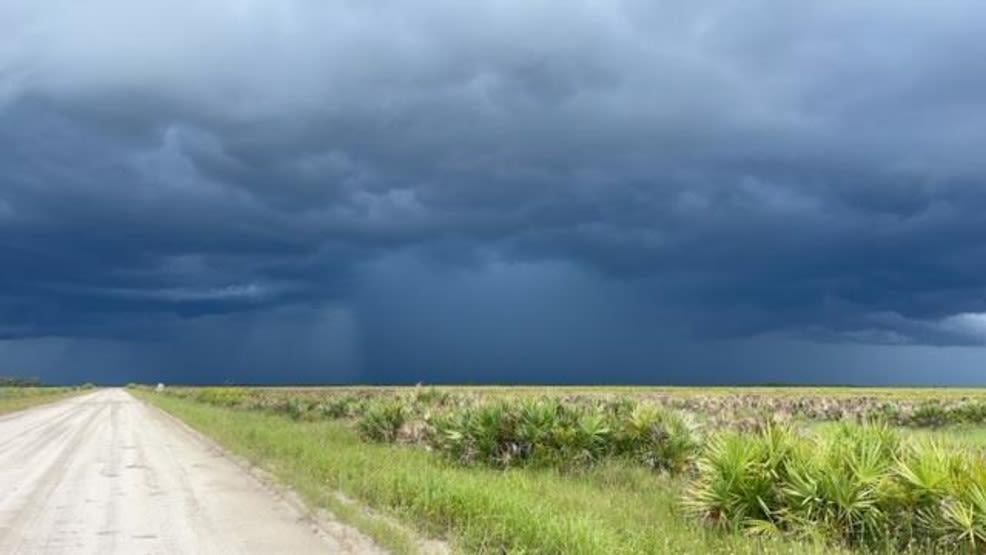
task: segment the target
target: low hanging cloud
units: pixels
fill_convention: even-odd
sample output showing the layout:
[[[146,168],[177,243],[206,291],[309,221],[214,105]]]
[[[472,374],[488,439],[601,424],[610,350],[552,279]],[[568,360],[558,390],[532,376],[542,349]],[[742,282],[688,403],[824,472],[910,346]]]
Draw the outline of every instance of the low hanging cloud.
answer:
[[[494,314],[511,272],[563,288],[587,279],[594,285],[566,303],[610,303],[623,311],[606,316],[611,327],[706,341],[783,337],[829,345],[980,345],[986,342],[986,265],[981,238],[986,236],[986,75],[974,70],[985,55],[986,8],[971,0],[933,6],[920,2],[830,2],[816,6],[739,1],[707,7],[690,3],[517,1],[399,3],[291,0],[255,3],[229,0],[152,2],[10,0],[0,7],[0,293],[0,337],[13,341],[48,337],[140,342],[210,317],[251,318],[284,310],[345,310],[364,326],[357,341],[371,363],[383,347],[437,361],[441,354],[403,344],[380,299],[390,298],[416,321],[429,321],[429,304],[397,302],[406,288],[436,296],[463,271],[476,276],[469,294],[492,300],[470,308],[472,319]],[[537,313],[545,324],[528,336],[551,342],[549,329],[566,308],[550,304]],[[487,353],[499,332],[487,327],[459,343]],[[416,269],[419,285],[373,277],[393,266]],[[517,366],[571,363],[550,350]]]

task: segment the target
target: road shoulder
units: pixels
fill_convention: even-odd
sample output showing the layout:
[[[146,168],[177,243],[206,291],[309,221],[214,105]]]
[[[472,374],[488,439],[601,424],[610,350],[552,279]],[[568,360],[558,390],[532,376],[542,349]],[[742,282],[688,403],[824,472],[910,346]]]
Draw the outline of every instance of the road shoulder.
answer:
[[[205,448],[226,458],[255,480],[258,484],[276,500],[289,506],[317,533],[343,545],[349,552],[373,555],[387,553],[372,538],[355,527],[342,522],[328,510],[310,507],[294,489],[278,480],[271,473],[247,459],[227,449],[210,437],[197,430],[182,420],[151,402],[143,394],[132,395],[147,408],[155,418],[179,429]]]

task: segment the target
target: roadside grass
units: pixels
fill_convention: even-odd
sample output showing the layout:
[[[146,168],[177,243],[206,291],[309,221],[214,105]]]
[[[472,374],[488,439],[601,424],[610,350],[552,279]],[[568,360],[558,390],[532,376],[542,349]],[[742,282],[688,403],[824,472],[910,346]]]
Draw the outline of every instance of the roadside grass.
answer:
[[[331,510],[339,519],[361,529],[384,546],[398,553],[414,553],[418,545],[417,536],[446,538],[455,550],[472,553],[618,554],[655,553],[842,553],[841,549],[820,543],[715,531],[681,513],[678,500],[686,481],[660,475],[641,467],[614,460],[576,473],[526,468],[506,470],[459,466],[436,454],[419,448],[363,442],[352,428],[341,421],[298,421],[282,416],[213,406],[179,398],[138,391],[134,392],[293,486],[308,503]],[[337,492],[410,526],[413,533],[384,519],[376,518],[337,496]]]
[[[78,393],[78,389],[63,387],[31,387],[27,388],[17,387],[0,387],[0,415],[55,401]]]

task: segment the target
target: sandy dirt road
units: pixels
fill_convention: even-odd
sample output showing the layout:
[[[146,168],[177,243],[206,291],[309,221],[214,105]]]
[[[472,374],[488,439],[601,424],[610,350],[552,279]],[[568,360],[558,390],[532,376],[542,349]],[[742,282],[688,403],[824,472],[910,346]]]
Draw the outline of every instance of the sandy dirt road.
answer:
[[[156,409],[144,405],[124,390],[104,390],[0,417],[0,554],[266,554],[356,553],[362,550],[317,529],[289,504],[271,494],[261,483],[211,446]]]

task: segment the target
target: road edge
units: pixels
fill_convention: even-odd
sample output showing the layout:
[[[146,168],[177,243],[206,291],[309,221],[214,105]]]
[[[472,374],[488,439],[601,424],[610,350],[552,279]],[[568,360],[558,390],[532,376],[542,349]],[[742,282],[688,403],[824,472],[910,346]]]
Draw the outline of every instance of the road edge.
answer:
[[[357,526],[344,522],[328,508],[309,506],[295,489],[279,480],[270,472],[246,458],[231,451],[209,436],[201,432],[179,418],[132,391],[122,389],[130,396],[155,413],[174,424],[209,449],[221,455],[234,464],[248,475],[263,489],[278,501],[286,504],[307,524],[320,536],[328,537],[344,545],[354,552],[372,554],[387,554],[387,550]]]
[[[158,393],[144,389],[125,389],[128,394],[156,412],[175,422],[195,438],[224,456],[249,474],[273,495],[284,498],[303,517],[341,541],[355,532],[362,545],[368,545],[366,552],[386,553],[390,552],[417,555],[449,555],[456,552],[447,540],[426,536],[395,517],[364,505],[333,488],[326,486],[319,498],[325,500],[309,504],[296,489],[260,465],[228,449],[214,439],[158,405],[152,399]],[[396,543],[378,541],[372,529],[389,531],[382,537],[389,538],[392,534],[404,538]]]

